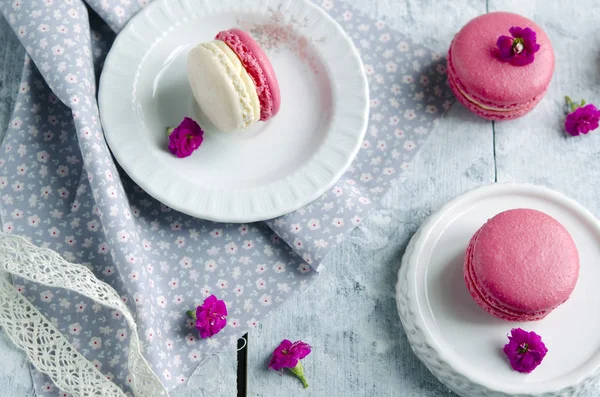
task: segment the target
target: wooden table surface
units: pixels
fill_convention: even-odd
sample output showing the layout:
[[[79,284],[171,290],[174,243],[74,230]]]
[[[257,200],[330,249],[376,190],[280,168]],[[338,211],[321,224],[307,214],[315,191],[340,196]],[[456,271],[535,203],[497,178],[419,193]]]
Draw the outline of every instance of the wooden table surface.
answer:
[[[520,181],[543,185],[565,193],[591,210],[596,216],[600,215],[600,130],[587,136],[571,138],[563,134],[564,94],[600,104],[600,1],[582,0],[577,2],[501,0],[354,0],[357,6],[406,34],[441,52],[446,51],[454,34],[468,21],[479,14],[498,10],[513,11],[529,17],[545,28],[557,53],[555,75],[546,97],[534,111],[519,120],[494,123],[475,117],[457,103],[452,107],[419,153],[404,181],[395,184],[366,222],[324,260],[325,270],[310,290],[290,300],[249,334],[247,386],[249,396],[414,396],[416,397],[453,395],[431,375],[412,353],[398,318],[394,296],[396,277],[403,251],[412,235],[423,220],[446,201],[470,189],[495,182]],[[236,351],[212,357],[191,377],[190,381],[173,392],[172,396],[236,396]],[[5,21],[0,21],[0,132],[6,128],[18,85],[24,52]],[[305,361],[305,368],[311,387],[305,391],[294,378],[278,375],[266,369],[269,353],[283,338],[304,340],[312,344],[314,351]],[[0,396],[28,396],[33,394],[27,362],[0,331]],[[588,396],[600,396],[599,386]]]

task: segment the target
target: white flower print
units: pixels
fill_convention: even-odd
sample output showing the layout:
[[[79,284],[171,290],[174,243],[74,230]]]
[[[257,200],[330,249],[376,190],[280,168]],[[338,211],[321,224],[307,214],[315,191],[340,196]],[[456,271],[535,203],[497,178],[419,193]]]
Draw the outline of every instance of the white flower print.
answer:
[[[74,324],[70,324],[68,328],[69,328],[69,333],[73,335],[79,335],[82,329],[80,324],[78,323],[72,323]]]
[[[258,280],[257,278],[256,285],[257,289],[262,290],[266,288],[266,281],[264,279],[260,278]]]
[[[93,349],[96,350],[102,347],[102,342],[101,338],[97,337],[92,337],[89,342],[89,346]]]
[[[106,276],[108,276],[114,274],[115,270],[114,267],[110,266],[108,266],[103,270],[103,274]]]
[[[26,35],[27,31],[26,27],[24,26],[20,26],[17,31],[18,36],[22,38],[23,37]]]
[[[65,177],[69,175],[69,168],[66,166],[62,165],[58,167],[56,173],[61,177]]]
[[[223,236],[223,233],[221,229],[215,229],[209,233],[214,238],[219,238]]]
[[[175,295],[173,298],[173,303],[178,304],[180,304],[184,302],[184,298],[183,295]]]
[[[301,231],[302,229],[302,227],[297,223],[291,225],[290,230],[293,233],[297,233]]]
[[[79,302],[79,303],[75,305],[76,311],[76,312],[80,313],[84,312],[87,306],[88,305],[82,302]]]
[[[15,117],[11,122],[11,127],[16,129],[21,127],[23,123],[23,122],[20,117]]]
[[[217,282],[217,287],[220,289],[227,289],[228,287],[228,281],[223,279],[219,279]]]
[[[433,114],[437,112],[437,110],[436,106],[432,105],[428,105],[426,108],[426,112],[430,114]],[[421,126],[420,128],[422,128]]]
[[[48,153],[45,151],[41,151],[37,153],[37,159],[39,162],[46,163],[50,157]]]
[[[178,280],[173,278],[169,282],[169,286],[173,289],[177,288],[179,284],[179,282]]]
[[[331,0],[325,0],[321,3],[321,7],[326,10],[331,10],[333,7],[333,1]]]
[[[243,286],[240,285],[236,285],[235,290],[234,288],[234,292],[238,297],[242,295],[243,295],[243,290],[244,292]]]
[[[54,390],[54,386],[50,383],[46,383],[42,385],[42,390],[44,390],[46,392],[50,392]]]
[[[234,318],[230,318],[229,320],[228,318],[228,325],[233,328],[238,328],[240,325],[240,323],[238,319]]]
[[[66,237],[65,238],[65,242],[66,244],[71,246],[75,245],[76,240],[75,240],[74,236],[68,236]]]
[[[45,24],[40,24],[38,27],[38,31],[42,32],[44,33],[49,31],[49,25]]]
[[[11,216],[15,219],[19,219],[23,217],[23,212],[21,210],[17,209],[16,209],[11,212]]]
[[[344,220],[341,218],[334,218],[332,221],[332,225],[336,227],[343,227],[344,225]]]
[[[236,244],[232,242],[229,243],[225,245],[225,250],[227,253],[232,255],[236,253],[238,249]]]
[[[360,179],[363,182],[368,182],[372,180],[373,178],[371,174],[369,173],[362,173]]]
[[[416,114],[414,110],[411,109],[407,109],[404,113],[404,117],[409,120],[412,120],[416,118]]]
[[[188,358],[193,362],[197,362],[200,360],[201,356],[199,352],[195,350],[193,350],[188,354]]]
[[[172,350],[173,348],[173,341],[171,339],[167,339],[165,342],[165,344],[167,348],[167,350]]]
[[[29,226],[34,227],[38,227],[40,223],[40,217],[36,215],[31,215],[33,216],[28,217],[28,222]]]
[[[165,297],[161,295],[157,299],[157,303],[159,307],[164,308],[166,307],[167,301]]]
[[[386,71],[389,73],[393,73],[397,71],[397,64],[393,62],[390,61],[385,64]]]
[[[298,270],[301,273],[306,273],[310,272],[310,266],[306,263],[301,263],[298,267],[297,271]]]
[[[192,267],[192,263],[193,263],[192,259],[190,257],[184,256],[179,262],[180,266],[184,268],[184,269],[188,269]],[[144,240],[144,248],[146,247],[146,243],[150,248],[150,242]]]
[[[357,216],[354,216],[351,220],[352,223],[356,226],[361,223],[362,219],[360,216],[356,215]]]
[[[75,19],[79,18],[79,13],[74,9],[69,9],[67,13],[71,18]]]
[[[257,327],[258,325],[258,321],[253,318],[247,322],[247,326],[253,328]]]
[[[403,41],[400,41],[397,46],[397,50],[401,52],[407,52],[409,49],[409,45],[407,42]]]
[[[130,240],[129,239],[130,236],[128,232],[124,230],[122,230],[117,233],[117,240],[122,243],[125,243]]]
[[[412,141],[409,140],[405,141],[404,146],[405,149],[410,151],[416,148],[416,144]]]
[[[365,73],[368,75],[372,75],[374,73],[374,69],[372,65],[366,64],[365,66],[364,64]]]
[[[175,240],[175,245],[179,248],[181,248],[185,246],[185,239],[184,237],[180,237]]]
[[[128,276],[130,280],[134,281],[138,281],[139,279],[139,273],[136,271],[131,271]]]
[[[2,176],[1,178],[0,176],[0,189],[4,189],[7,185],[8,183],[8,181],[6,176]]]
[[[308,221],[307,226],[310,230],[316,230],[320,228],[320,223],[318,219],[314,218],[313,218]]]
[[[51,302],[54,296],[52,292],[48,290],[47,290],[40,293],[40,297],[41,301],[46,302]]]
[[[6,233],[12,233],[13,229],[14,231],[14,226],[12,222],[5,222],[3,226],[3,231]]]
[[[304,247],[302,240],[298,239],[300,238],[295,238],[293,242],[293,247],[300,249]]]
[[[256,266],[256,273],[262,274],[263,273],[266,271],[266,265],[262,264],[260,264]]]
[[[315,240],[314,243],[315,247],[320,248],[326,248],[330,245],[329,244],[326,240],[322,239],[317,239],[319,240]]]
[[[259,300],[262,306],[270,306],[272,303],[272,297],[266,293],[259,298]]]
[[[402,82],[408,84],[412,84],[414,80],[412,76],[410,75],[404,75],[402,78]]]
[[[65,76],[65,80],[69,83],[73,84],[77,82],[77,77],[74,75],[70,73]]]
[[[52,47],[52,51],[54,55],[63,55],[64,53],[64,49],[63,47],[59,45],[56,45]]]
[[[273,271],[276,273],[281,273],[285,272],[286,268],[286,266],[283,262],[277,261],[273,266]]]
[[[119,341],[123,342],[127,337],[127,333],[126,329],[118,329],[116,333],[116,337]]]
[[[251,240],[245,240],[243,243],[243,248],[247,250],[254,248],[254,242]]]

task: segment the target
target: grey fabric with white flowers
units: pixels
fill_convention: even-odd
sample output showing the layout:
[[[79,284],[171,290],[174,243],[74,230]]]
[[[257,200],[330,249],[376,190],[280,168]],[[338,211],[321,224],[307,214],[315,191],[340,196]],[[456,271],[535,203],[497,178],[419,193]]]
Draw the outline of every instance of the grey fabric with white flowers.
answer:
[[[343,26],[360,51],[370,83],[370,124],[362,148],[350,169],[330,191],[301,210],[268,222],[244,225],[215,223],[196,219],[175,211],[151,198],[117,168],[104,141],[96,101],[96,88],[101,65],[116,33],[147,1],[123,0],[87,0],[91,12],[81,0],[9,0],[0,2],[0,9],[27,50],[19,95],[0,153],[0,189],[3,232],[23,235],[33,243],[56,251],[68,260],[88,266],[96,276],[115,288],[135,314],[143,340],[145,356],[169,390],[187,379],[206,354],[232,347],[235,340],[291,295],[308,287],[316,278],[318,266],[328,251],[367,215],[369,209],[403,171],[434,126],[436,119],[451,105],[443,57],[387,28],[384,22],[372,20],[344,2],[325,1],[319,4]],[[127,326],[117,312],[111,313],[85,298],[57,289],[51,289],[14,279],[20,291],[69,338],[72,344],[124,390],[128,390],[127,355]],[[218,336],[201,341],[185,312],[212,294],[226,301],[229,310],[228,325]],[[38,395],[62,395],[43,374],[33,371]]]

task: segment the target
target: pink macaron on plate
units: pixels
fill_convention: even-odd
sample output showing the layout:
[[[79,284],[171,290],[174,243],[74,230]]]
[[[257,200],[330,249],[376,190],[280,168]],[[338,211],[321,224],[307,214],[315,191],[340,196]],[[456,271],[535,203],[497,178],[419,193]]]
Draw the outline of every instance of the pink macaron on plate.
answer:
[[[433,374],[451,390],[464,397],[495,396],[578,396],[600,380],[600,289],[598,283],[600,276],[600,223],[588,210],[562,194],[543,187],[525,184],[494,184],[473,190],[449,202],[425,221],[409,243],[399,272],[396,298],[400,317],[414,352]],[[508,321],[486,312],[487,304],[478,305],[465,284],[464,272],[465,252],[473,237],[488,220],[501,213],[515,209],[527,209],[521,213],[508,212],[483,229],[480,243],[487,248],[475,259],[477,263],[491,263],[483,273],[478,268],[478,285],[494,271],[502,271],[493,262],[507,225],[521,223],[544,224],[545,236],[554,235],[570,251],[576,247],[573,253],[560,252],[553,262],[579,263],[578,278],[574,288],[570,279],[552,281],[557,290],[526,296],[538,299],[533,307],[553,307],[536,321]],[[530,375],[513,371],[502,351],[511,329],[518,327],[540,334],[549,351],[541,364]],[[507,235],[507,243],[518,248],[519,242]],[[564,275],[572,278],[571,268],[567,266]],[[503,273],[494,276],[491,280],[501,281]],[[522,320],[534,320],[539,317],[523,316]],[[503,304],[507,303],[506,294],[495,294],[503,298]]]
[[[242,223],[270,219],[292,212],[312,202],[334,185],[348,168],[361,147],[367,126],[369,107],[367,79],[357,50],[345,32],[324,10],[309,0],[239,1],[235,0],[201,1],[156,0],[140,11],[119,34],[106,60],[99,87],[100,114],[107,142],[117,161],[134,182],[156,199],[176,210],[200,218],[216,221]],[[212,42],[217,34],[243,66],[245,72],[233,71],[237,62],[220,62],[224,72],[236,77],[237,91],[246,93],[245,75],[253,82],[260,108],[260,120],[227,132],[216,128],[215,115],[229,115],[231,109],[249,108],[256,118],[256,102],[248,95],[237,101],[228,95],[219,95],[231,87],[220,84],[201,92],[209,99],[198,107],[198,95],[190,87],[186,65],[190,51],[200,43]],[[198,121],[205,132],[202,146],[187,158],[177,158],[168,151],[166,128],[177,126],[185,116]],[[216,68],[201,75],[213,78]],[[220,50],[223,59],[229,54]]]

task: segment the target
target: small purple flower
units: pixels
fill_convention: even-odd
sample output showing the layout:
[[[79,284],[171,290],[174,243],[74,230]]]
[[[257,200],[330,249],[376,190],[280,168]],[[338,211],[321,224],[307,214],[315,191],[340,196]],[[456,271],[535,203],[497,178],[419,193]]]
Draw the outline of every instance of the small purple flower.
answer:
[[[205,299],[202,305],[198,306],[195,311],[187,311],[188,315],[195,320],[195,326],[199,332],[201,338],[209,338],[218,333],[225,327],[227,323],[226,318],[228,314],[225,302],[221,300],[217,299],[215,295],[211,295]]]
[[[537,39],[536,32],[529,28],[511,27],[509,31],[512,37],[504,35],[499,37],[497,41],[497,45],[499,49],[499,55],[501,60],[509,63],[514,66],[524,66],[534,62],[534,54],[540,49],[540,45],[536,41]]]
[[[280,371],[287,368],[302,381],[304,387],[307,388],[308,384],[305,378],[302,364],[300,361],[311,353],[311,348],[307,343],[300,341],[292,342],[286,339],[285,338],[273,352],[271,360],[268,367],[276,371]]]
[[[202,144],[204,131],[201,128],[192,118],[185,117],[178,127],[172,129],[168,128],[167,130],[169,134],[169,143],[168,147],[171,153],[181,158],[187,157]]]
[[[566,98],[567,105],[571,111],[567,116],[565,123],[565,129],[570,135],[575,136],[582,134],[586,134],[598,128],[600,119],[600,110],[597,109],[595,105],[591,104],[586,105],[584,100],[579,104],[574,103],[568,95]]]
[[[527,373],[531,373],[542,361],[548,351],[540,336],[534,332],[528,332],[520,328],[514,328],[508,337],[509,343],[505,345],[503,350],[509,360],[511,367],[518,372]]]

